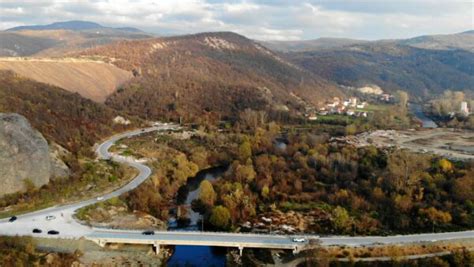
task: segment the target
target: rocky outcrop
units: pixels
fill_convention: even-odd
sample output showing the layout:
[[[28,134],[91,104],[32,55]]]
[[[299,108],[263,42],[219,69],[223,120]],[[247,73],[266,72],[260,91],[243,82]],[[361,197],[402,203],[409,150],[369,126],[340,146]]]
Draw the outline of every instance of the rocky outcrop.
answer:
[[[49,182],[51,178],[55,177],[66,176],[69,172],[66,166],[55,157],[56,153],[52,153],[49,148],[47,141],[37,130],[33,129],[27,119],[20,115],[16,114],[8,114],[0,113],[0,181],[2,185],[0,188],[0,196],[2,195],[21,191],[26,189],[26,184],[31,182],[35,187],[39,187]]]

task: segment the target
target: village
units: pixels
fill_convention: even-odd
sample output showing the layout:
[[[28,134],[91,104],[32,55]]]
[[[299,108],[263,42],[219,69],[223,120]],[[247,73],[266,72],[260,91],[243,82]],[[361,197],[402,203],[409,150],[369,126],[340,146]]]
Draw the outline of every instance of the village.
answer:
[[[357,117],[367,117],[371,110],[367,108],[370,105],[369,100],[363,100],[358,97],[354,96],[346,99],[342,99],[338,97],[334,97],[331,101],[326,102],[324,106],[317,109],[310,107],[306,109],[305,117],[310,121],[314,121],[318,119],[318,116],[324,116],[336,114],[341,115]],[[394,102],[394,96],[390,94],[380,94],[375,97],[370,98],[370,102],[387,104]]]

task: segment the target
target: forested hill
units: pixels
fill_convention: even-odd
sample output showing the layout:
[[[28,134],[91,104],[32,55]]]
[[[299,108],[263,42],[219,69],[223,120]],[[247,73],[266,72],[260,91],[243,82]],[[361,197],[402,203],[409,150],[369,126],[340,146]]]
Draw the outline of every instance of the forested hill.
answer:
[[[447,49],[439,50],[418,48],[406,45],[387,43],[375,43],[371,44],[360,44],[347,47],[319,51],[287,53],[286,58],[295,64],[315,74],[343,85],[354,86],[363,86],[367,84],[375,84],[390,92],[398,90],[404,90],[409,92],[412,98],[420,100],[434,95],[441,94],[444,90],[451,89],[469,91],[474,89],[474,53],[459,49]]]
[[[30,80],[19,76],[10,71],[0,71],[0,113],[17,113],[26,117],[34,128],[38,129],[48,140],[59,144],[74,153],[91,153],[90,147],[100,139],[112,134],[114,130],[123,131],[123,126],[113,124],[113,119],[118,113],[103,105],[81,97],[80,95],[68,92],[60,88]]]
[[[158,118],[164,116],[200,117],[204,116],[233,116],[245,108],[266,109],[285,108],[284,105],[293,110],[301,107],[300,97],[313,104],[323,103],[327,98],[342,94],[334,84],[289,63],[264,47],[242,36],[227,32],[220,33],[205,33],[193,35],[132,41],[125,41],[89,50],[79,55],[84,56],[104,57],[123,69],[133,70],[136,76],[128,85],[111,96],[106,103],[113,108],[149,118]]]

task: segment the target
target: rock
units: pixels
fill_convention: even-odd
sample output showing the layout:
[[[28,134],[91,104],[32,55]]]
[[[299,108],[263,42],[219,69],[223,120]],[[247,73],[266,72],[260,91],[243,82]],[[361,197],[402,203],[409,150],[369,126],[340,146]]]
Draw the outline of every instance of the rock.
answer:
[[[39,187],[49,182],[52,177],[68,176],[69,171],[64,163],[57,158],[52,156],[47,142],[43,136],[37,130],[33,129],[27,120],[22,116],[18,114],[10,114],[0,113],[0,180],[2,184],[0,191],[0,196],[7,194],[25,190],[25,185],[26,181],[30,181],[35,187]]]
[[[113,120],[114,123],[116,124],[129,125],[131,123],[130,120],[123,118],[125,117],[120,116],[116,116]]]

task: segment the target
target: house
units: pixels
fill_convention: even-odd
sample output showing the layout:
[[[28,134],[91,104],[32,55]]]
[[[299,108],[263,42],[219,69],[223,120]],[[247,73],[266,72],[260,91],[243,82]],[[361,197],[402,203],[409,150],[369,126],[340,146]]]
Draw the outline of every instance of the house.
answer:
[[[460,110],[461,114],[465,115],[469,115],[469,109],[466,101],[463,101],[462,103],[461,101],[461,105]]]
[[[350,106],[352,107],[356,107],[357,103],[357,98],[355,97],[351,97],[349,101],[350,101]]]
[[[393,96],[389,94],[382,94],[380,98],[380,100],[387,102],[389,102]]]
[[[359,109],[362,109],[366,107],[367,103],[368,102],[363,102],[359,104],[358,103],[356,107]]]

